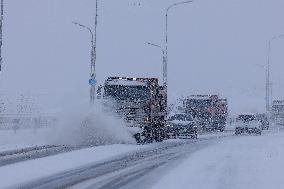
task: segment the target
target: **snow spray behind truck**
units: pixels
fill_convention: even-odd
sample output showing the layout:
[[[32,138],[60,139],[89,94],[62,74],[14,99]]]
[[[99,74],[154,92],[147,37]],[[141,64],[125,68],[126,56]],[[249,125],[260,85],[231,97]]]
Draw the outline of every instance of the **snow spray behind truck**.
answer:
[[[220,99],[218,95],[192,95],[184,99],[183,105],[183,109],[186,114],[188,114],[192,115],[197,122],[198,126],[202,128],[204,130],[219,130],[222,132],[224,131],[228,114],[228,106],[227,99]]]
[[[144,143],[156,141],[161,141],[165,138],[164,129],[166,122],[166,116],[167,96],[164,87],[158,85],[158,78],[139,78],[117,77],[109,77],[105,82],[103,86],[99,86],[98,91],[98,98],[101,98],[107,100],[106,102],[111,102],[112,109],[116,112],[117,115],[124,119],[128,127],[136,129],[140,128],[138,132],[136,131],[134,134],[135,139],[140,143]]]

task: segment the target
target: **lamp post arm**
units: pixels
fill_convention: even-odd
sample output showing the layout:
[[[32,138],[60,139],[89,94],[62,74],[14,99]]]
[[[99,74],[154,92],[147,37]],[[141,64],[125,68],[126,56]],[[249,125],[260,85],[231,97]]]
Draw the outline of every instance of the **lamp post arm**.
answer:
[[[168,55],[168,15],[170,10],[175,7],[181,5],[193,2],[192,0],[186,0],[188,1],[184,1],[176,3],[175,3],[169,6],[166,10],[166,20],[165,41],[165,53],[164,51],[165,57],[164,63],[165,65],[165,74],[164,76],[165,80],[164,84],[166,88],[167,91],[167,71]]]
[[[163,49],[161,46],[153,43],[148,42],[147,44],[153,46],[157,47],[161,49]]]
[[[194,1],[190,0],[187,0],[189,1],[184,1],[176,3],[173,4],[168,7],[166,11],[166,44],[167,46],[168,38],[168,34],[167,36],[168,30],[168,14],[171,9],[175,7],[180,5],[190,3]]]
[[[170,9],[174,7],[179,5],[193,2],[192,0],[187,0],[189,1],[184,1],[176,3],[175,3],[171,5],[167,8],[167,13],[168,13]]]
[[[149,43],[146,44],[153,46],[153,47],[157,47],[157,48],[161,49],[162,53],[162,57],[163,69],[163,86],[166,86],[167,82],[166,84],[167,81],[166,80],[166,72],[167,68],[166,65],[167,67],[166,63],[165,50],[166,49],[162,48],[162,46],[152,43],[147,42]]]
[[[284,34],[280,34],[282,35],[275,36],[270,39],[268,43],[268,66],[270,63],[270,57],[271,49],[271,45],[273,41],[280,38],[284,38]]]
[[[94,44],[94,35],[92,30],[90,30],[92,29],[86,26],[76,22],[71,22],[74,24],[86,29],[90,32],[91,36],[92,43],[92,47]]]

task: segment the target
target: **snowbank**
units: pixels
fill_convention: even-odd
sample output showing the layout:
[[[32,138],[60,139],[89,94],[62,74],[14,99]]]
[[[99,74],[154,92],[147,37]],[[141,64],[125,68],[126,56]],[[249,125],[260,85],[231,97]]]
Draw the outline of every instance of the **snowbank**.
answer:
[[[265,189],[269,188],[278,189],[282,189],[284,185],[284,182],[282,173],[284,169],[284,163],[283,159],[284,155],[284,132],[278,133],[270,133],[263,136],[245,136],[237,137],[232,140],[225,140],[215,145],[199,151],[192,155],[175,169],[159,181],[152,189],[182,189],[186,188],[199,189],[241,189],[245,188],[250,189]]]
[[[135,145],[125,145],[119,144],[117,145],[103,146],[85,149],[62,154],[23,162],[10,165],[2,167],[0,167],[0,176],[1,180],[0,184],[0,188],[6,188],[18,185],[22,183],[27,182],[40,178],[50,176],[57,173],[86,165],[90,163],[93,163],[125,153],[133,151],[143,147]]]
[[[11,150],[15,150],[33,146],[38,146],[47,144],[46,138],[47,133],[47,129],[40,129],[36,130],[30,129],[20,129],[15,132],[12,130],[0,130],[0,152]]]

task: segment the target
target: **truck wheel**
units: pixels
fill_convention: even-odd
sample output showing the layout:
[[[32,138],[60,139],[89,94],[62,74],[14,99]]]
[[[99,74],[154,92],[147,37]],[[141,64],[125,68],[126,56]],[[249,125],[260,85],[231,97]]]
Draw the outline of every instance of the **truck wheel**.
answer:
[[[196,139],[198,138],[197,133],[197,131],[194,131],[193,136],[193,137],[191,138]]]
[[[139,133],[137,133],[133,135],[137,143],[140,144],[142,143],[141,136],[141,134]]]
[[[240,135],[241,132],[239,130],[235,130],[235,135]]]

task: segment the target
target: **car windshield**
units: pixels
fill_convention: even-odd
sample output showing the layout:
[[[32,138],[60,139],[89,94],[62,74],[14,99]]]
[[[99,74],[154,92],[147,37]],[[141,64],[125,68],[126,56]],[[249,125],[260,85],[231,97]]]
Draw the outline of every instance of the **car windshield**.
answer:
[[[255,116],[253,115],[241,115],[237,118],[237,122],[238,121],[246,122],[253,121],[255,120]]]
[[[191,115],[181,114],[177,114],[175,115],[170,117],[169,120],[170,121],[178,120],[179,121],[193,121],[193,120]]]

